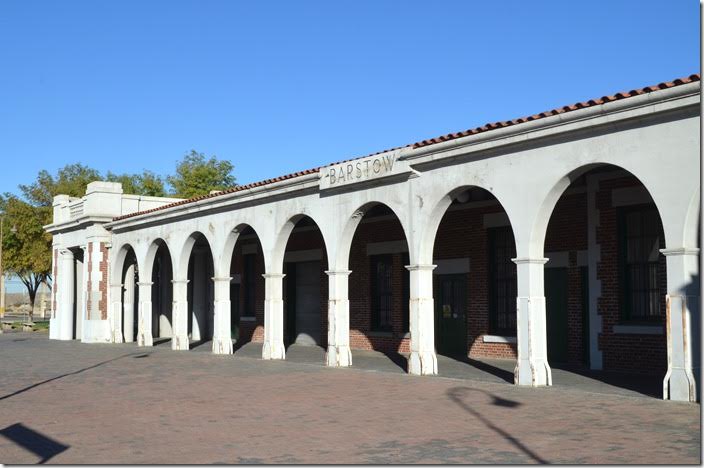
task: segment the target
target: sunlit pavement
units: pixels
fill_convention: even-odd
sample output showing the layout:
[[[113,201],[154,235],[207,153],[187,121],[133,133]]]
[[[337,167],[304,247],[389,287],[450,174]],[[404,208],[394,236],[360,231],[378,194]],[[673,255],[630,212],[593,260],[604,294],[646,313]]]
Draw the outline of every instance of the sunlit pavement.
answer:
[[[43,333],[7,333],[0,335],[0,463],[11,463],[366,463],[700,463],[700,405],[663,401],[642,395],[638,387],[624,388],[595,379],[556,369],[554,388],[519,388],[507,383],[510,361],[466,363],[440,357],[440,377],[412,377],[403,373],[403,362],[368,352],[353,352],[354,368],[332,369],[322,366],[322,349],[290,346],[286,361],[261,361],[257,344],[244,345],[232,356],[211,356],[208,342],[188,352],[172,352],[167,342],[151,348],[138,348],[134,344],[98,345],[52,341]]]

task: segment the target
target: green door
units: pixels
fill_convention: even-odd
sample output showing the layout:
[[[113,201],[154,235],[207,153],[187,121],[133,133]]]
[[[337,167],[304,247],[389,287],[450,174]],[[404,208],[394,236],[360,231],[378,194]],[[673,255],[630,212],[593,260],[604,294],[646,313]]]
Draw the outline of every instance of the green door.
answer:
[[[441,354],[453,356],[467,356],[466,333],[466,290],[467,278],[465,274],[454,274],[452,275],[436,275],[435,301],[436,309],[436,349]]]
[[[568,320],[568,272],[567,268],[545,268],[544,273],[546,305],[546,323],[548,354],[548,361],[551,363],[562,363],[567,362],[568,354],[567,346]]]

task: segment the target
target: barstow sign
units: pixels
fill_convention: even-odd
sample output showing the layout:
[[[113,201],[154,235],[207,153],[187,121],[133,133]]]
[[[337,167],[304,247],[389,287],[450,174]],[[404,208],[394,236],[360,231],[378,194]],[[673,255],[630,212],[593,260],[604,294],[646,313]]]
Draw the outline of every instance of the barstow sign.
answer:
[[[414,172],[406,161],[399,159],[399,152],[389,152],[328,166],[320,170],[320,190],[336,188],[393,176],[400,176],[412,173]]]

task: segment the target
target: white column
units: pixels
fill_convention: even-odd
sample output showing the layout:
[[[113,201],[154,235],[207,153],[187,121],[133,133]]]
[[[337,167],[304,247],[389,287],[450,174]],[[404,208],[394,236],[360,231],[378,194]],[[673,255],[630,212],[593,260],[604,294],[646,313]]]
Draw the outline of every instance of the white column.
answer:
[[[134,342],[134,323],[135,313],[134,309],[135,289],[135,265],[130,265],[126,271],[124,283],[124,295],[123,304],[124,318],[123,327],[124,341],[129,343]]]
[[[59,252],[59,279],[57,293],[57,304],[59,324],[59,334],[58,339],[63,340],[71,340],[74,338],[73,331],[74,324],[75,290],[74,286],[75,278],[75,263],[73,253],[67,249],[61,249]]]
[[[231,313],[230,290],[231,277],[214,277],[212,279],[214,283],[214,327],[212,349],[214,354],[233,354],[233,347],[231,335]]]
[[[411,341],[410,345],[411,351],[408,367],[408,373],[415,375],[432,375],[437,374],[437,360],[434,343],[434,310],[433,287],[433,271],[437,265],[423,265],[419,264],[406,266],[410,273],[410,281],[409,318]]]
[[[173,326],[172,345],[172,350],[189,350],[188,325],[188,312],[187,287],[189,280],[186,279],[182,280],[172,280],[173,290],[172,322]]]
[[[661,252],[666,256],[667,268],[667,328],[668,368],[663,383],[663,399],[694,402],[697,400],[696,388],[697,372],[699,368],[698,357],[700,353],[700,303],[699,248],[680,248],[678,249],[662,249]]]
[[[326,365],[333,367],[344,367],[352,365],[352,357],[349,342],[349,310],[348,287],[348,278],[351,272],[348,270],[340,271],[325,271],[329,278],[328,327],[328,346],[326,356]]]
[[[139,289],[138,334],[138,346],[153,346],[152,325],[152,312],[151,291],[153,282],[140,282],[136,284],[138,285]]]
[[[285,274],[278,273],[261,275],[265,278],[264,330],[264,344],[262,354],[262,359],[285,359],[285,351],[283,339],[284,332],[283,321],[283,280]]]
[[[551,370],[547,361],[546,312],[544,290],[544,264],[549,260],[546,258],[516,258],[512,259],[517,265],[517,338],[518,358],[514,373],[515,384],[519,385],[536,386],[552,385]]]
[[[119,283],[115,284],[113,282],[110,286],[110,309],[112,320],[111,328],[112,334],[112,341],[115,343],[122,343],[127,337],[123,338],[122,301],[122,293],[123,285]]]

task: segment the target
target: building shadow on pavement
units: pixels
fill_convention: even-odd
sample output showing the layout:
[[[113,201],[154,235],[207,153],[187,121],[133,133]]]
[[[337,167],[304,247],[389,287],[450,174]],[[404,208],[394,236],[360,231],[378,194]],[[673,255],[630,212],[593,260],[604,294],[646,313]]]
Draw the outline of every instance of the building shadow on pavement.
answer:
[[[48,461],[55,456],[67,450],[70,446],[62,444],[42,434],[27,427],[20,423],[17,423],[10,426],[0,429],[0,434],[12,442],[40,457],[40,460],[36,464],[42,464]]]
[[[117,360],[127,357],[142,354],[144,353],[130,353],[116,357],[79,370],[59,375],[31,385],[6,395],[0,396],[0,401],[12,397],[30,390],[37,387],[53,381],[61,379],[68,376],[76,375],[81,373],[104,365]]]

